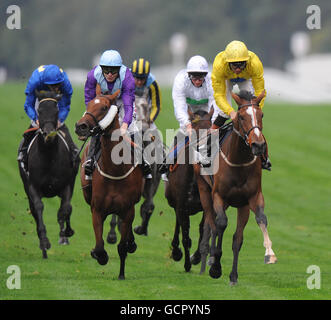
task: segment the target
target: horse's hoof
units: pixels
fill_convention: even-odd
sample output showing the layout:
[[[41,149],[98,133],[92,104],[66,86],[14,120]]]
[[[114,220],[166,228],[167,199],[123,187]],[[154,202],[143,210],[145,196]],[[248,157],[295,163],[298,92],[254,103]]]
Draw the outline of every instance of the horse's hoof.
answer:
[[[185,263],[184,267],[186,272],[189,272],[191,270],[191,266],[192,266],[190,262],[189,263]]]
[[[139,235],[143,235],[147,236],[147,229],[143,228],[142,226],[138,226],[134,228],[134,232]]]
[[[120,280],[125,280],[125,276],[123,275],[119,275],[118,278]]]
[[[220,278],[222,274],[222,270],[220,265],[217,265],[213,264],[210,269],[209,271],[209,275],[213,278],[216,279]]]
[[[237,285],[237,281],[230,281],[229,285],[232,286],[236,286]]]
[[[172,253],[172,257],[174,261],[180,261],[183,255],[181,249],[177,247],[178,248],[173,248]]]
[[[65,236],[68,237],[72,237],[74,234],[75,233],[74,230],[70,229],[66,229],[68,230],[65,230]]]
[[[264,258],[264,263],[267,264],[273,264],[277,262],[277,259],[275,255],[266,255]]]
[[[196,265],[200,263],[201,261],[201,254],[199,253],[194,253],[190,258],[191,263],[194,265]]]
[[[91,253],[92,258],[96,259],[100,265],[106,265],[109,259],[108,255],[106,251],[104,251],[98,254],[94,251],[96,250],[92,250]]]
[[[60,237],[58,243],[61,245],[69,245],[69,241],[67,237]]]
[[[133,242],[128,244],[128,253],[132,254],[133,253],[135,252],[137,248],[137,244],[133,241]]]
[[[117,238],[116,234],[108,233],[107,240],[108,243],[111,244],[116,244],[117,240]]]
[[[47,259],[48,257],[46,249],[43,249],[42,251],[42,255],[43,259]]]

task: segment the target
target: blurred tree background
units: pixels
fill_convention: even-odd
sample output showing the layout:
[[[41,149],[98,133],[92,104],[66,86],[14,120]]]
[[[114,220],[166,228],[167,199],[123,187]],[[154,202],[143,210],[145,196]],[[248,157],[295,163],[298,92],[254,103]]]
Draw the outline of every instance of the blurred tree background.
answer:
[[[138,56],[143,56],[149,59],[153,65],[162,65],[171,63],[172,56],[169,47],[169,40],[174,33],[179,32],[184,33],[188,39],[187,57],[196,54],[204,55],[211,63],[219,51],[223,50],[228,42],[235,39],[244,41],[250,49],[259,55],[265,66],[283,69],[285,62],[292,58],[289,43],[292,34],[297,31],[307,31],[311,37],[313,52],[331,52],[330,36],[331,32],[331,1],[327,0],[290,0],[199,0],[123,0],[119,1],[111,0],[16,0],[1,0],[0,7],[0,66],[7,68],[11,78],[27,79],[30,75],[33,69],[42,64],[54,63],[66,68],[79,68],[90,69],[93,58],[107,49],[119,50],[126,65],[131,65],[131,61]],[[6,21],[9,15],[6,11],[7,7],[14,4],[21,8],[22,29],[18,30],[9,30],[6,26]],[[306,11],[310,4],[317,4],[321,10],[321,30],[307,30],[306,21],[309,15]]]

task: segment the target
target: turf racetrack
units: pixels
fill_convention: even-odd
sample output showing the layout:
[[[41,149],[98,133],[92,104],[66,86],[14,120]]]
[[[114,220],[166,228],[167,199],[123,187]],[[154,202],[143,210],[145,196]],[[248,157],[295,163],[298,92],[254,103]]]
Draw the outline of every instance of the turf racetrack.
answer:
[[[0,299],[109,299],[114,300],[195,299],[212,300],[237,299],[330,299],[331,285],[330,265],[331,255],[330,245],[331,211],[331,144],[330,134],[331,105],[304,106],[266,103],[264,110],[264,134],[268,140],[270,157],[273,165],[272,172],[263,171],[263,188],[266,206],[265,210],[268,220],[268,229],[278,261],[275,265],[265,265],[262,233],[258,227],[252,214],[245,230],[244,241],[239,257],[238,274],[238,286],[230,287],[228,278],[232,265],[232,238],[236,225],[236,213],[234,209],[227,210],[229,221],[224,237],[222,262],[223,276],[217,280],[210,278],[208,272],[199,276],[200,266],[193,266],[190,273],[184,272],[183,261],[175,262],[170,258],[170,248],[175,222],[175,214],[166,202],[162,181],[155,199],[156,208],[151,219],[148,237],[135,235],[138,248],[134,254],[129,254],[126,261],[126,281],[118,281],[119,259],[116,246],[105,244],[110,259],[106,266],[100,266],[90,255],[90,250],[95,246],[90,209],[83,199],[78,178],[75,186],[71,224],[75,232],[68,246],[58,246],[59,228],[56,217],[60,199],[45,199],[44,220],[52,247],[48,252],[48,259],[43,261],[33,217],[29,214],[28,203],[19,174],[16,158],[17,150],[22,133],[29,126],[29,121],[23,109],[25,84],[8,84],[0,86],[1,126],[0,144],[1,148],[0,173]],[[170,90],[163,90],[163,108],[157,121],[160,130],[179,127],[173,115]],[[74,124],[81,116],[85,109],[82,88],[75,88],[70,113],[66,122],[76,142],[80,145],[73,131]],[[19,266],[21,273],[21,289],[7,289],[7,279],[12,275],[6,272],[10,265]],[[198,236],[198,225],[202,214],[198,214],[191,219],[192,254],[196,248]],[[307,273],[307,268],[312,265],[318,266],[320,271],[320,289],[309,289],[306,283],[317,284],[311,277],[317,273]],[[134,227],[141,222],[137,205]],[[105,224],[104,236],[108,231],[109,217]]]

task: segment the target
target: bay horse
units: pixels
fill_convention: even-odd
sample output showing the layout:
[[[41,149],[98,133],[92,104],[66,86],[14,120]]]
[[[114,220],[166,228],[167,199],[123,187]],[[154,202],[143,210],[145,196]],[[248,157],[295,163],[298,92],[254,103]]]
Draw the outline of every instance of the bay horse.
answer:
[[[39,128],[35,129],[36,133],[28,148],[27,172],[19,164],[19,171],[29,203],[30,210],[36,222],[38,235],[43,258],[47,259],[47,251],[51,246],[49,239],[47,238],[45,225],[43,221],[43,214],[44,206],[42,200],[44,197],[49,198],[57,196],[61,198],[61,203],[57,214],[57,218],[60,228],[60,235],[59,244],[69,244],[68,238],[75,234],[70,224],[70,218],[72,211],[71,201],[80,158],[73,162],[69,147],[60,128],[57,127],[59,110],[57,104],[62,96],[51,92],[38,92],[37,90],[36,94],[39,101],[38,110]]]
[[[145,148],[154,143],[153,152],[152,156],[157,160],[157,155],[154,153],[162,153],[161,158],[165,152],[163,144],[158,144],[159,134],[155,125],[151,124],[150,116],[151,108],[145,96],[145,95],[140,96],[136,94],[135,97],[135,102],[136,122],[141,131],[142,140],[141,144],[145,150]],[[148,224],[155,207],[153,199],[158,189],[160,181],[161,175],[158,169],[159,169],[158,161],[150,161],[152,173],[152,179],[146,179],[142,195],[144,200],[140,207],[140,215],[142,220],[140,225],[138,225],[134,228],[134,232],[139,235],[148,235]],[[113,214],[110,223],[110,230],[107,237],[107,242],[112,244],[117,242],[116,229],[116,224],[120,229],[120,221],[117,221],[117,216]]]
[[[85,180],[84,166],[82,164],[80,174],[83,193],[85,200],[90,206],[92,214],[92,219],[96,242],[95,248],[91,252],[91,256],[97,260],[100,265],[105,265],[108,261],[108,255],[104,248],[103,233],[103,225],[106,218],[109,214],[116,214],[121,220],[121,238],[117,248],[120,259],[120,268],[119,279],[125,279],[125,262],[127,254],[135,252],[137,246],[134,240],[132,229],[132,223],[134,218],[135,210],[134,206],[140,199],[142,190],[143,176],[141,168],[135,163],[127,163],[114,161],[114,155],[119,149],[120,143],[124,155],[125,151],[123,148],[128,148],[129,155],[131,155],[131,147],[129,143],[123,143],[124,139],[119,134],[119,130],[120,126],[118,116],[118,107],[114,104],[118,92],[112,95],[103,95],[97,96],[87,104],[87,110],[81,119],[77,122],[75,131],[80,140],[86,140],[90,135],[101,134],[101,154],[99,159],[96,164],[96,170],[93,171],[92,181]],[[81,163],[84,164],[88,151],[88,145],[84,151]]]
[[[268,264],[275,263],[277,259],[272,249],[272,243],[267,232],[267,218],[264,212],[264,200],[261,183],[262,176],[261,157],[266,147],[266,141],[262,133],[262,120],[263,114],[259,104],[264,96],[264,91],[257,97],[246,91],[241,91],[238,96],[232,92],[232,96],[238,105],[237,117],[233,120],[233,130],[223,144],[215,160],[214,165],[218,162],[218,171],[213,177],[213,184],[208,176],[200,175],[200,165],[194,165],[195,174],[197,178],[202,206],[206,214],[201,250],[202,259],[206,260],[209,238],[211,229],[212,237],[210,253],[215,258],[209,271],[210,277],[219,278],[222,273],[221,263],[223,234],[227,226],[226,209],[230,206],[237,208],[237,227],[233,237],[232,249],[233,253],[233,264],[230,276],[230,285],[236,285],[238,277],[237,269],[239,252],[243,242],[243,232],[249,218],[250,210],[254,211],[256,220],[263,234],[264,239],[265,255],[264,262]]]
[[[174,236],[172,242],[172,258],[176,261],[180,261],[183,255],[179,245],[180,243],[179,238],[180,228],[182,233],[182,244],[184,248],[185,257],[184,268],[186,272],[190,271],[192,264],[198,264],[201,260],[199,247],[190,258],[191,239],[189,235],[190,223],[190,216],[195,214],[203,210],[200,200],[198,187],[196,181],[193,169],[193,164],[188,162],[195,157],[192,156],[193,148],[189,142],[178,152],[177,163],[170,167],[170,171],[168,177],[168,181],[165,181],[165,196],[170,206],[175,209],[176,221]],[[193,114],[188,108],[189,115],[192,125],[192,127],[197,137],[201,129],[209,129],[211,125],[211,119],[214,111],[213,106],[209,112],[199,111]],[[204,223],[204,214],[199,226],[199,234],[200,232],[199,243],[201,242]]]

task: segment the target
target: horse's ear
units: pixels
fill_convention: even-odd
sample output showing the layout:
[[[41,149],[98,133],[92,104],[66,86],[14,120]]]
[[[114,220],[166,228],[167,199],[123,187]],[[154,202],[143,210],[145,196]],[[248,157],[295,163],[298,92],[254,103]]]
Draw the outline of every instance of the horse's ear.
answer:
[[[98,83],[96,86],[96,93],[97,97],[99,94],[100,96],[102,92],[101,91],[101,87]]]
[[[232,92],[231,93],[231,94],[233,98],[236,102],[238,105],[239,107],[242,103],[241,102],[241,98],[236,94]]]
[[[35,90],[35,94],[39,101],[43,99],[44,97],[44,93],[40,91],[39,92],[36,88]]]
[[[120,93],[120,89],[118,89],[114,94],[110,95],[105,95],[105,97],[112,101],[113,101],[118,97]]]
[[[256,100],[257,106],[264,97],[265,95],[265,90],[264,89],[256,99]]]
[[[190,109],[188,106],[187,111],[187,112],[191,121],[192,120],[194,119],[194,114]]]

